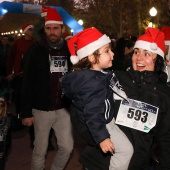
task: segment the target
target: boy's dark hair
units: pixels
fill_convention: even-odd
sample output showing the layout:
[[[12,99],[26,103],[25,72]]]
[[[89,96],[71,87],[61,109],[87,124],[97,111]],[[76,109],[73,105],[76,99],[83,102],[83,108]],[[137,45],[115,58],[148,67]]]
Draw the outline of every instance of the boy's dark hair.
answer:
[[[82,59],[76,64],[72,66],[72,70],[76,71],[81,70],[88,70],[92,68],[92,64],[98,63],[98,59],[100,54],[99,53],[99,49],[97,50],[92,54],[95,56],[95,60],[94,63],[91,63],[88,59],[88,57],[86,57]]]

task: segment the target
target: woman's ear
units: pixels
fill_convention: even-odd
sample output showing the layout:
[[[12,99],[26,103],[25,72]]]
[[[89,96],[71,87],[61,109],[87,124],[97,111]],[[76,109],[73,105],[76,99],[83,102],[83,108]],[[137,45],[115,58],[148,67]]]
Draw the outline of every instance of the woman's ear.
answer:
[[[154,62],[155,62],[157,58],[157,54],[153,54],[153,56],[152,57]]]
[[[89,54],[91,55],[88,55],[88,60],[92,63],[96,62],[95,61],[95,56],[93,54]]]

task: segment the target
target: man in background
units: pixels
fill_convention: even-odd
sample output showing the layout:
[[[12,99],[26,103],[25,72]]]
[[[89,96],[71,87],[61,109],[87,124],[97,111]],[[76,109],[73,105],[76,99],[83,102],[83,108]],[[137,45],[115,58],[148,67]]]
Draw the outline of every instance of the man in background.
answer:
[[[6,77],[7,75],[7,66],[6,68],[7,62],[7,58],[10,48],[9,41],[9,37],[5,35],[3,36],[2,37],[0,45],[0,76]]]
[[[16,114],[17,117],[20,117],[21,108],[20,105],[20,97],[21,87],[23,75],[22,64],[22,60],[24,55],[27,51],[29,47],[33,44],[34,40],[32,35],[34,26],[32,24],[28,23],[27,23],[22,26],[22,30],[24,34],[24,36],[14,41],[13,45],[11,47],[7,60],[7,77],[10,82],[11,80],[11,85],[14,91],[14,98]]]
[[[47,151],[48,144],[48,140],[51,128],[54,129],[55,135],[57,139],[58,150],[51,166],[51,170],[63,170],[69,158],[73,148],[73,144],[72,127],[68,110],[69,104],[63,94],[60,82],[59,83],[60,78],[68,72],[70,64],[69,58],[70,54],[67,46],[67,42],[63,39],[62,35],[65,30],[62,19],[54,7],[47,11],[47,16],[45,20],[44,29],[44,35],[39,42],[35,43],[29,50],[25,56],[24,61],[24,73],[22,89],[21,95],[22,107],[22,121],[24,125],[29,126],[34,125],[35,136],[33,153],[32,158],[32,170],[41,170],[45,169],[45,158]]]

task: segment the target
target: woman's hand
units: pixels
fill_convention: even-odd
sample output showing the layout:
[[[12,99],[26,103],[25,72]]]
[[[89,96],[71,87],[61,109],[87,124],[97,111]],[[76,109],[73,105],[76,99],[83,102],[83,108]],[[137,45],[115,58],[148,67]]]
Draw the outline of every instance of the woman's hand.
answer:
[[[106,139],[100,143],[100,147],[104,153],[111,152],[109,153],[113,153],[115,149],[113,144],[111,140],[109,139],[111,138],[108,138]]]

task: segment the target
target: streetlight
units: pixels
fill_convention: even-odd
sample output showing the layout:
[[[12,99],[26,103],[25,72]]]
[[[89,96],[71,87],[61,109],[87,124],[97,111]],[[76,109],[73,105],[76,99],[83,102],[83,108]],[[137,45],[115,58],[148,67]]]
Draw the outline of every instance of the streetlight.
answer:
[[[149,12],[152,17],[155,17],[157,13],[157,11],[155,7],[152,7]]]
[[[154,18],[157,14],[157,9],[154,7],[153,7],[149,10],[149,14],[150,14],[152,18],[150,23],[149,23],[148,27],[154,27],[154,23],[153,25],[154,21],[155,18]]]
[[[83,25],[83,20],[80,19],[78,22],[80,25]]]

